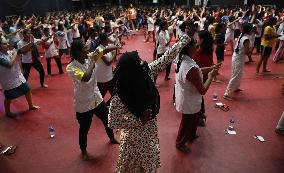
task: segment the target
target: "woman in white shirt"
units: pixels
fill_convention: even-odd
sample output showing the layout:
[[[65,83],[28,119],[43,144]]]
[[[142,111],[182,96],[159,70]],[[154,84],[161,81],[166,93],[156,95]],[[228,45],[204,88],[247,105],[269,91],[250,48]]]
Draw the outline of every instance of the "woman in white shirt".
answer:
[[[231,98],[230,93],[234,92],[238,92],[243,91],[238,87],[240,87],[244,64],[245,64],[245,60],[250,53],[251,51],[250,46],[250,42],[249,38],[252,33],[252,29],[253,29],[252,25],[247,23],[243,25],[243,30],[237,42],[237,44],[234,52],[232,58],[232,71],[231,78],[228,85],[226,90],[224,94],[224,99],[231,100],[232,100],[232,96]]]
[[[116,51],[113,51],[106,54],[96,62],[95,77],[96,75],[97,83],[98,87],[101,93],[103,98],[106,94],[108,90],[112,96],[113,92],[113,85],[112,80],[113,76],[112,65],[111,65],[114,59],[116,53],[114,52]],[[97,46],[101,49],[105,49],[108,47],[109,43],[109,39],[107,34],[105,33],[101,33],[99,36],[99,44],[101,45]]]
[[[80,39],[80,33],[78,27],[78,23],[74,23],[73,25],[72,23],[72,29],[71,30],[73,38],[73,40]]]
[[[157,59],[161,57],[169,48],[170,42],[170,36],[167,29],[168,29],[168,25],[167,21],[163,19],[160,23],[158,32],[157,43],[155,44],[159,45],[157,47]],[[171,63],[167,65],[166,71],[165,80],[170,80],[169,76],[170,74],[171,64],[173,63]],[[156,75],[155,80],[156,82],[157,77]]]
[[[153,40],[154,42],[155,38],[154,31],[155,27],[154,24],[155,22],[153,14],[150,13],[150,12],[146,15],[147,19],[147,25],[148,23],[147,27],[146,36],[145,42],[148,42],[150,37],[151,37],[152,34]]]
[[[4,91],[4,97],[5,95],[4,104],[6,116],[10,117],[14,117],[15,115],[10,110],[10,105],[12,100],[17,98],[23,95],[25,95],[27,101],[29,106],[29,109],[32,110],[39,109],[39,106],[34,105],[32,101],[32,94],[30,89],[22,73],[19,65],[16,59],[17,57],[17,52],[16,50],[10,51],[8,50],[10,45],[9,45],[7,40],[1,39],[0,40],[0,72],[1,76],[0,79],[0,83]],[[24,51],[24,49],[28,49],[30,48],[32,44],[30,43],[18,51]]]
[[[229,19],[229,24],[228,22],[225,36],[225,43],[229,43],[230,44],[232,55],[234,51],[234,22],[237,22],[233,20],[235,19],[234,16],[230,16]]]
[[[181,32],[180,26],[180,24],[181,26],[184,21],[184,16],[180,15],[179,17],[178,15],[178,19],[176,23],[176,31],[177,39],[178,41],[179,37],[183,35],[185,33]]]
[[[54,60],[55,60],[60,74],[61,74],[65,73],[63,72],[61,60],[58,55],[58,51],[54,42],[54,34],[53,36],[51,35],[50,34],[49,28],[44,28],[44,37],[43,35],[42,40],[47,40],[44,43],[45,52],[45,56],[47,63],[47,71],[49,76],[51,76],[51,59],[54,58]]]
[[[56,33],[58,39],[59,45],[58,44],[59,52],[59,58],[61,58],[63,54],[69,54],[68,47],[70,47],[70,45],[67,38],[67,33],[68,32],[64,31],[64,26],[61,24],[59,24],[58,27],[58,31]]]
[[[179,55],[178,60],[176,72],[176,77],[175,96],[176,110],[182,114],[182,118],[179,129],[178,134],[176,141],[176,145],[177,149],[183,152],[189,152],[190,150],[186,145],[187,142],[192,142],[198,137],[196,134],[198,123],[199,118],[201,115],[201,107],[202,97],[207,91],[211,83],[218,71],[219,66],[215,66],[207,68],[200,69],[196,62],[191,58],[196,50],[196,42],[192,39],[181,51]],[[202,74],[202,73],[209,71],[208,78],[204,84]]]

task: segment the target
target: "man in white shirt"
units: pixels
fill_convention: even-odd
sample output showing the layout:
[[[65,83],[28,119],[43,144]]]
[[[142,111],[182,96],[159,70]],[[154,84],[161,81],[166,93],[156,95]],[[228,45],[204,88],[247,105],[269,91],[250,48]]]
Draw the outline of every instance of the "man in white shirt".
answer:
[[[28,80],[30,72],[31,67],[34,67],[38,72],[40,76],[40,81],[41,87],[45,88],[49,87],[44,83],[44,79],[45,73],[42,65],[38,58],[39,58],[39,54],[37,49],[37,45],[35,44],[41,43],[42,40],[38,39],[35,39],[30,32],[26,29],[24,30],[23,31],[23,39],[21,39],[18,43],[18,47],[21,48],[30,43],[31,42],[33,42],[33,44],[31,47],[21,54],[22,66],[25,79]]]
[[[104,101],[98,88],[96,78],[94,73],[97,59],[100,58],[105,54],[116,49],[110,48],[103,50],[97,50],[90,55],[89,54],[90,58],[88,57],[86,48],[81,40],[74,40],[71,46],[71,51],[73,60],[66,68],[68,73],[72,80],[74,89],[74,104],[76,113],[76,117],[80,125],[79,134],[79,142],[83,160],[87,160],[89,159],[86,148],[87,148],[87,135],[92,122],[93,113],[103,122],[107,134],[110,139],[110,143],[114,144],[118,143],[114,137],[114,133],[108,126],[108,109]]]

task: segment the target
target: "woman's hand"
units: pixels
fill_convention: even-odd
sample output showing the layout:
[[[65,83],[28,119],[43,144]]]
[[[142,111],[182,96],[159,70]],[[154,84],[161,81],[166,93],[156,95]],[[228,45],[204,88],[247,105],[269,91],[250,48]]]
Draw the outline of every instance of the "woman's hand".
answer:
[[[212,70],[215,69],[219,70],[222,64],[222,62],[221,62],[219,63],[218,63],[212,66],[213,67]]]
[[[98,48],[96,50],[87,54],[88,57],[91,57],[92,61],[93,59],[94,61],[95,62],[103,56],[104,52],[103,51],[105,50]]]
[[[219,69],[215,69],[215,68],[208,73],[208,77],[212,79],[217,75]]]

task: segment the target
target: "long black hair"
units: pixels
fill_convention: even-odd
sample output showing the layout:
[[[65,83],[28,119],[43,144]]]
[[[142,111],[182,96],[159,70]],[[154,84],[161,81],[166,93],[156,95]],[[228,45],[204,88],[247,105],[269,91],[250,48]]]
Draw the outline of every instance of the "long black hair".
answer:
[[[161,30],[164,29],[165,25],[166,27],[168,23],[167,23],[166,19],[163,18],[163,20],[162,18],[159,24],[159,28],[158,32],[159,34]]]
[[[240,41],[244,35],[250,33],[251,32],[253,28],[252,24],[248,23],[244,23],[242,28],[242,32],[238,40],[237,46],[235,50],[236,53],[239,53],[240,43]]]
[[[80,40],[82,39],[77,39],[79,40],[74,40],[71,45],[71,61],[78,58],[83,50],[84,50],[84,45],[82,41]]]
[[[195,45],[195,41],[192,37],[190,41],[185,47],[183,47],[178,56],[177,68],[176,68],[175,72],[178,73],[182,62],[183,61],[183,57],[185,57],[182,55],[188,55],[188,49],[189,49]]]
[[[122,102],[131,113],[137,117],[140,118],[143,114],[145,110],[150,109],[152,110],[152,119],[159,113],[160,103],[160,98],[159,93],[153,81],[149,75],[150,70],[147,62],[141,60],[139,56],[137,50],[132,52],[127,52],[121,55],[121,56],[114,71],[114,76],[112,81],[114,84],[114,93],[118,95]]]
[[[213,47],[214,41],[212,35],[209,31],[205,30],[203,30],[198,33],[200,39],[203,39],[202,43],[200,44],[200,48],[204,54],[205,53],[207,55],[212,55],[213,51]]]

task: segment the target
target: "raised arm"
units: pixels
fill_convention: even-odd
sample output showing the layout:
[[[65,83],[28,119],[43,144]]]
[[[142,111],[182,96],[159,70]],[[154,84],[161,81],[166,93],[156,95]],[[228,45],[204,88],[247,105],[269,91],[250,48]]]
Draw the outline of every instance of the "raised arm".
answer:
[[[188,35],[184,34],[177,43],[176,43],[169,49],[163,54],[163,56],[156,60],[150,63],[149,62],[149,67],[151,71],[152,75],[154,75],[161,71],[165,70],[166,66],[170,63],[172,62],[172,60],[176,58],[176,56],[184,46],[186,46],[189,41],[190,41],[190,37]]]
[[[226,26],[229,26],[240,20],[240,18],[238,18],[233,21],[227,24],[229,25]]]
[[[12,49],[14,50],[10,53],[12,54],[9,54],[10,58],[10,60],[2,59],[1,57],[0,61],[0,65],[5,67],[8,68],[12,68],[12,67],[16,61],[17,56],[17,52],[16,49]]]

